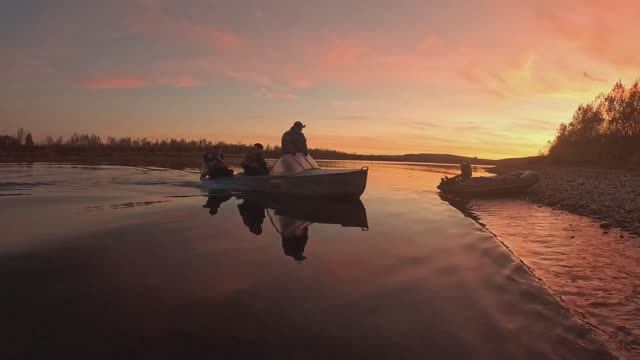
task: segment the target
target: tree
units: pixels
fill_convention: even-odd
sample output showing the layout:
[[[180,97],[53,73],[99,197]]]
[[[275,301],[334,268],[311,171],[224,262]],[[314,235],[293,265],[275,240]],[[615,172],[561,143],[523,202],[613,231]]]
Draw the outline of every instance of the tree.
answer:
[[[25,146],[32,147],[34,146],[34,143],[32,135],[30,132],[28,132],[25,138]]]
[[[17,131],[17,135],[16,138],[18,145],[22,145],[23,144],[24,134],[24,130],[23,128],[19,128]]]
[[[576,110],[569,124],[561,124],[555,138],[549,146],[548,153],[550,158],[562,161],[616,163],[621,165],[638,163],[640,158],[640,84],[638,80],[629,87],[625,87],[619,80],[608,93],[599,95],[590,103],[580,105]]]

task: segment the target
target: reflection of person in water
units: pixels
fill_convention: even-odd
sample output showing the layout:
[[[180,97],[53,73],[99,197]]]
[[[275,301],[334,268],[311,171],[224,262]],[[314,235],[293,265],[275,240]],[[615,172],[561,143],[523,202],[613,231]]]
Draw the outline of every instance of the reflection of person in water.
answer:
[[[242,204],[237,205],[244,224],[249,228],[250,232],[256,235],[260,235],[262,232],[262,225],[265,218],[265,209],[247,199],[245,199]]]
[[[210,209],[209,210],[209,215],[213,215],[217,214],[219,208],[220,208],[221,204],[227,201],[231,198],[231,195],[227,194],[219,194],[215,195],[209,195],[207,202],[201,207]]]
[[[308,239],[308,226],[312,223],[299,220],[286,216],[280,216],[281,233],[282,241],[282,247],[285,255],[292,257],[297,261],[302,261],[305,259],[304,252]]]

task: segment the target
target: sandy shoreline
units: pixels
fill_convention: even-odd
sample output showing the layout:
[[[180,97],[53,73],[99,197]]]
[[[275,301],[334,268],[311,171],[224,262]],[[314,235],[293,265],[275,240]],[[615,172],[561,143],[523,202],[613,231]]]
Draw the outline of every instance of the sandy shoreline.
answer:
[[[604,231],[611,227],[616,227],[640,236],[640,172],[595,168],[554,166],[546,165],[529,166],[526,170],[533,170],[539,173],[541,177],[541,181],[522,196],[528,200],[540,204],[565,210],[576,214],[590,217],[599,220]],[[491,171],[500,174],[526,169],[519,167],[497,167]]]

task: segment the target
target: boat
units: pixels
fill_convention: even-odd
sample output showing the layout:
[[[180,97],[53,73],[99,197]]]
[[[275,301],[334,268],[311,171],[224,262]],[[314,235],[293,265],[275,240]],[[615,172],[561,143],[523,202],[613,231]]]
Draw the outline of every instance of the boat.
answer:
[[[311,156],[298,153],[296,154],[286,154],[279,158],[270,170],[269,175],[259,176],[247,176],[243,172],[230,177],[220,177],[201,181],[203,188],[209,191],[225,191],[252,192],[312,197],[351,198],[359,198],[365,189],[367,180],[368,168],[364,167],[357,169],[322,169]]]
[[[458,176],[449,179],[445,178],[442,180],[438,188],[443,194],[465,197],[494,196],[503,196],[521,193],[535,185],[539,180],[539,176],[536,172],[530,171],[520,171],[503,175],[487,177],[475,177],[465,178]]]

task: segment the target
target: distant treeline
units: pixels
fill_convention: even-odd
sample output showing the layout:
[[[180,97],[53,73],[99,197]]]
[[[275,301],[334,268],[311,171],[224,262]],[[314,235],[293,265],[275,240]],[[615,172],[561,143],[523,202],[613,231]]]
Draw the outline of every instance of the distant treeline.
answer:
[[[597,96],[593,101],[579,106],[568,124],[561,124],[554,140],[549,144],[548,157],[552,160],[564,162],[640,167],[640,83],[637,79],[631,86],[626,87],[619,81],[615,84],[610,92]]]
[[[92,134],[74,134],[67,138],[46,136],[43,140],[35,142],[31,133],[21,128],[17,132],[17,136],[0,135],[0,148],[9,153],[22,152],[80,153],[98,153],[102,152],[119,153],[204,153],[210,151],[221,151],[228,156],[240,156],[249,150],[252,144],[230,143],[219,141],[215,142],[207,139],[190,140],[173,138],[165,139],[134,138],[128,137],[118,138],[110,136],[103,140],[100,136]],[[351,154],[338,151],[325,149],[312,149],[314,154],[325,155],[335,158],[347,157]],[[267,145],[264,150],[269,155],[276,155],[280,153],[280,147]]]
[[[175,159],[180,158],[200,159],[199,155],[209,151],[216,151],[221,150],[227,158],[236,158],[240,157],[249,150],[252,144],[216,142],[207,139],[191,140],[171,138],[165,139],[132,138],[128,137],[121,138],[107,137],[105,141],[99,136],[91,134],[74,134],[67,138],[60,137],[54,138],[47,136],[43,140],[35,142],[30,132],[23,129],[18,129],[16,136],[0,135],[0,154],[8,155],[6,160],[13,161],[89,161],[93,159],[106,159],[110,162],[119,161],[118,156],[136,160],[157,158],[162,156]],[[311,148],[310,152],[314,158],[329,160],[357,160],[449,163],[456,164],[465,161],[480,165],[494,164],[494,161],[490,160],[444,154],[367,155],[351,153],[325,148]],[[264,155],[268,158],[278,158],[281,154],[281,147],[266,145]],[[192,159],[187,162],[192,165]]]

